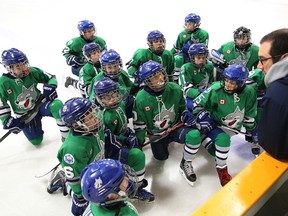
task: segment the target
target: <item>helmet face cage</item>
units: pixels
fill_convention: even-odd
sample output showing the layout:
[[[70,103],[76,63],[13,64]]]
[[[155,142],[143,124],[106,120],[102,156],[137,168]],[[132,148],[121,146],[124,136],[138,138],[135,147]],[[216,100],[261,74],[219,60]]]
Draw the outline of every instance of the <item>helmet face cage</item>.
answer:
[[[155,92],[159,92],[165,89],[166,86],[168,82],[168,77],[166,71],[164,69],[160,69],[145,79],[144,82],[149,88]]]
[[[242,26],[242,27],[237,28],[233,33],[234,33],[234,39],[235,45],[238,49],[243,50],[250,46],[251,44],[251,33],[250,29],[247,28]],[[246,39],[246,41],[241,43],[241,44],[236,40],[238,39]]]
[[[103,117],[101,113],[96,106],[97,105],[92,105],[90,109],[89,109],[81,115],[79,119],[75,121],[72,125],[74,131],[79,132],[85,134],[95,134],[100,130],[102,129],[103,123]]]
[[[111,49],[109,50],[108,50],[103,53],[102,54],[100,58],[101,68],[104,74],[108,77],[112,79],[116,79],[121,75],[122,67],[122,60],[119,54],[115,51]]]
[[[192,14],[188,14],[185,18],[184,27],[186,32],[188,33],[192,33],[195,29],[199,28],[201,23],[201,19],[200,16],[194,13],[190,13]]]
[[[165,49],[166,45],[166,40],[164,36],[160,31],[156,30],[149,32],[149,33],[147,37],[147,43],[151,51],[158,55],[162,55],[162,54]],[[160,41],[160,44],[156,44],[159,43]]]
[[[225,69],[223,73],[222,84],[224,86],[224,90],[229,93],[237,93],[243,89],[248,78],[249,72],[247,67],[238,64],[234,64]],[[227,83],[230,83],[231,86],[231,81],[236,83],[236,85],[234,89],[231,89],[226,86]]]
[[[26,76],[30,73],[30,65],[26,55],[21,51],[15,48],[12,48],[8,50],[4,50],[2,54],[2,62],[7,71],[14,77],[17,78],[22,78]]]
[[[83,34],[88,30],[92,29],[96,32],[94,23],[88,20],[82,20],[81,22],[80,20],[77,26],[78,29],[81,35],[85,35]]]
[[[101,53],[101,49],[100,45],[94,42],[90,43],[89,43],[85,45],[84,44],[83,50],[83,54],[88,61],[92,61],[93,63],[93,60],[91,58],[91,53],[98,52],[99,52],[99,54]]]
[[[126,176],[126,182],[129,177],[126,168],[127,166],[122,165],[119,160],[107,159],[103,159],[96,162],[91,163],[82,171],[80,176],[81,180],[81,185],[83,197],[87,200],[91,202],[99,204],[103,207],[108,207],[122,201],[127,200],[129,194],[133,194],[135,190],[135,185],[132,180],[129,180],[128,185],[125,191],[121,191],[120,186]],[[114,194],[113,199],[108,199],[109,194]],[[133,173],[137,176],[135,172]]]
[[[113,89],[115,90],[108,91],[105,93],[99,94],[95,94],[97,101],[100,105],[106,109],[114,109],[118,108],[120,103],[121,103],[122,99],[122,97],[119,91],[119,89]]]
[[[207,62],[209,51],[205,44],[194,44],[189,47],[188,54],[191,62],[195,67],[200,68],[204,68],[207,63]],[[200,63],[196,63],[195,61],[195,57],[201,57],[206,59],[204,61]]]

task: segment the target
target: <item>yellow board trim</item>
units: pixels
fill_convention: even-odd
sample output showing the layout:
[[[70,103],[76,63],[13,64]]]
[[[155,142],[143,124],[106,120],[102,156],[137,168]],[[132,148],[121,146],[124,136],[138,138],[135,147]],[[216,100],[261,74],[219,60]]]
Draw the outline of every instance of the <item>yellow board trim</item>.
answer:
[[[288,160],[280,161],[274,158],[265,151],[238,174],[227,184],[217,192],[203,205],[192,214],[194,216],[220,215],[225,216],[252,215],[256,213],[263,205],[288,178]]]

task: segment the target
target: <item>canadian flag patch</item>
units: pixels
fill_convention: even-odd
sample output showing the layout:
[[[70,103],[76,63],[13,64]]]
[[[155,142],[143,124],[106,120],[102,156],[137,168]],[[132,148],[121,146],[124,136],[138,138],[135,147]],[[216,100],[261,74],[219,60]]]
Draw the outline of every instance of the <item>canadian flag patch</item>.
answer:
[[[226,53],[229,54],[231,53],[231,50],[227,50]]]
[[[226,100],[219,100],[219,104],[226,104]]]
[[[143,109],[146,111],[150,111],[151,110],[150,106],[147,106]]]
[[[118,120],[116,118],[115,121],[114,120],[113,124],[116,125],[118,124]]]
[[[7,90],[8,95],[9,94],[13,93],[13,90],[11,88]]]

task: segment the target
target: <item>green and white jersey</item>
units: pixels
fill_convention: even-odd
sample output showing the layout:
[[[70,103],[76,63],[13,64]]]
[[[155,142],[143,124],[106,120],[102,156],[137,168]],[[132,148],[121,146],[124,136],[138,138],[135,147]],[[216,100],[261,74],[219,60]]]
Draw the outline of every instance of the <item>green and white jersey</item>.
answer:
[[[101,70],[100,68],[96,68],[92,63],[88,62],[89,63],[85,63],[83,67],[80,69],[79,74],[79,80],[82,85],[90,85],[92,81],[93,78],[101,72]]]
[[[164,50],[161,56],[157,55],[150,50],[149,48],[145,49],[139,48],[134,54],[132,60],[129,61],[127,66],[129,75],[131,75],[136,71],[138,70],[141,65],[150,60],[157,62],[163,66],[167,73],[170,81],[172,81],[175,65],[175,61],[174,57],[168,50]]]
[[[170,52],[171,52],[173,56],[174,54],[178,53],[182,49],[184,45],[187,41],[191,40],[195,43],[202,43],[206,45],[208,48],[209,39],[209,35],[207,31],[200,28],[197,29],[197,30],[191,33],[188,33],[184,30],[181,31],[178,35],[176,42]]]
[[[227,60],[225,61],[231,65],[236,63],[247,67],[250,72],[254,67],[255,69],[257,68],[258,60],[258,55],[259,47],[253,44],[245,51],[244,52],[240,52],[239,50],[235,48],[235,43],[233,40],[222,45],[218,50],[218,51],[224,55],[224,59]]]
[[[20,117],[28,111],[34,108],[35,103],[37,100],[41,92],[37,87],[39,83],[45,83],[57,85],[57,81],[55,75],[52,75],[38,68],[34,67],[30,67],[30,73],[26,76],[20,79],[16,79],[9,74],[3,74],[0,78],[0,118],[3,122],[11,116],[11,108],[16,116],[16,117]]]
[[[118,82],[120,87],[120,91],[124,99],[130,94],[133,95],[137,93],[139,88],[137,84],[132,82],[129,77],[129,76],[126,71],[125,72],[122,68],[121,73],[116,82]],[[89,97],[92,102],[94,98],[94,92],[93,87],[96,80],[99,80],[105,77],[106,77],[103,71],[102,70],[99,74],[92,79],[91,84],[89,90]]]
[[[82,48],[87,44],[91,42],[94,42],[100,45],[101,49],[101,51],[106,50],[106,44],[105,40],[98,36],[95,37],[93,41],[86,41],[83,37],[79,36],[72,39],[67,42],[66,41],[66,45],[62,52],[64,56],[66,59],[71,55],[72,55],[83,58],[83,59],[85,58],[83,54]]]
[[[110,129],[111,133],[116,135],[119,136],[122,134],[124,135],[126,133],[127,125],[127,119],[125,113],[125,105],[124,101],[122,101],[117,109],[104,109],[104,113],[103,115],[105,128],[106,128]]]
[[[264,78],[265,76],[262,70],[258,69],[256,69],[249,72],[249,79],[246,84],[249,85],[250,85],[254,88],[256,92],[260,92],[264,93],[266,89],[265,83],[264,82]]]
[[[89,164],[93,162],[104,158],[104,147],[105,143],[104,130],[102,129],[95,135],[90,135],[84,136],[80,134],[75,134],[70,130],[67,137],[58,152],[57,157],[61,165],[65,172],[66,178],[69,185],[73,191],[78,197],[82,197],[82,192],[80,182],[80,175],[82,170]]]
[[[204,107],[209,112],[219,125],[227,126],[233,128],[240,130],[243,125],[246,129],[251,131],[256,128],[255,118],[257,113],[257,100],[255,90],[250,86],[246,86],[240,94],[234,93],[227,93],[222,86],[221,82],[214,82],[207,90],[194,99],[196,106],[200,106]],[[196,107],[195,111],[197,111],[197,107]]]
[[[137,210],[133,205],[133,204],[127,201],[124,202],[125,205],[118,211],[118,209],[114,210],[104,208],[96,204],[92,203],[90,203],[90,206],[86,210],[83,215],[84,216],[100,216],[98,215],[105,216],[116,216],[114,215],[123,216],[137,216],[139,215]]]
[[[133,123],[136,135],[138,139],[139,144],[143,143],[145,137],[146,131],[151,135],[156,134],[162,132],[166,130],[172,126],[179,120],[182,113],[186,108],[186,104],[185,100],[183,96],[183,92],[179,85],[170,81],[166,86],[165,90],[160,96],[152,95],[145,90],[145,88],[139,91],[135,98],[133,116],[134,114]]]
[[[185,64],[181,67],[181,70],[179,78],[179,84],[182,88],[185,84],[185,83],[189,83],[193,84],[193,87],[189,89],[189,91],[194,91],[190,93],[191,98],[192,98],[194,98],[200,94],[199,89],[205,90],[213,81],[214,79],[213,74],[213,70],[214,68],[212,63],[211,62],[207,62],[207,63],[203,69],[200,69],[196,67],[190,62]],[[192,97],[192,93],[193,94],[195,95]]]

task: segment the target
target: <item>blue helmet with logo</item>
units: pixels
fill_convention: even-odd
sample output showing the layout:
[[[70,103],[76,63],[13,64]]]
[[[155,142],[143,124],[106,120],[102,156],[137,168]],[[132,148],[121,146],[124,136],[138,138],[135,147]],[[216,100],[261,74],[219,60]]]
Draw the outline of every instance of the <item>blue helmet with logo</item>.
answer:
[[[2,63],[9,73],[13,76],[17,78],[21,78],[27,76],[30,72],[30,67],[28,59],[26,55],[21,51],[15,48],[10,48],[12,49],[4,50],[2,53]],[[18,65],[21,69],[21,71],[16,72],[14,69],[14,65]]]
[[[95,27],[94,23],[88,20],[81,20],[83,21],[79,21],[77,27],[80,33],[81,34],[85,32],[87,30],[93,28],[95,29]]]
[[[108,159],[103,159],[93,162],[83,169],[80,176],[81,182],[82,194],[85,199],[90,202],[99,204],[104,207],[117,202],[126,200],[128,198],[123,194],[119,194],[120,186],[126,175],[125,167],[118,160]],[[108,200],[107,198],[109,194],[118,194],[121,196],[115,200]]]
[[[147,38],[147,43],[151,51],[158,55],[162,55],[163,52],[165,48],[166,42],[166,40],[163,34],[158,30],[154,30],[154,31],[149,32]],[[159,40],[163,41],[163,46],[160,46],[162,47],[156,49],[154,48],[153,47],[153,42],[157,41]]]
[[[198,28],[200,25],[201,21],[201,17],[198,15],[194,13],[192,13],[188,14],[185,18],[185,22],[190,22],[195,23],[199,25]]]
[[[249,71],[248,68],[239,64],[235,64],[231,65],[224,70],[223,75],[224,79],[228,79],[228,80],[235,81],[238,87],[232,90],[228,90],[225,86],[225,80],[224,81],[224,88],[227,92],[232,93],[237,92],[242,89],[244,87],[249,75]]]

